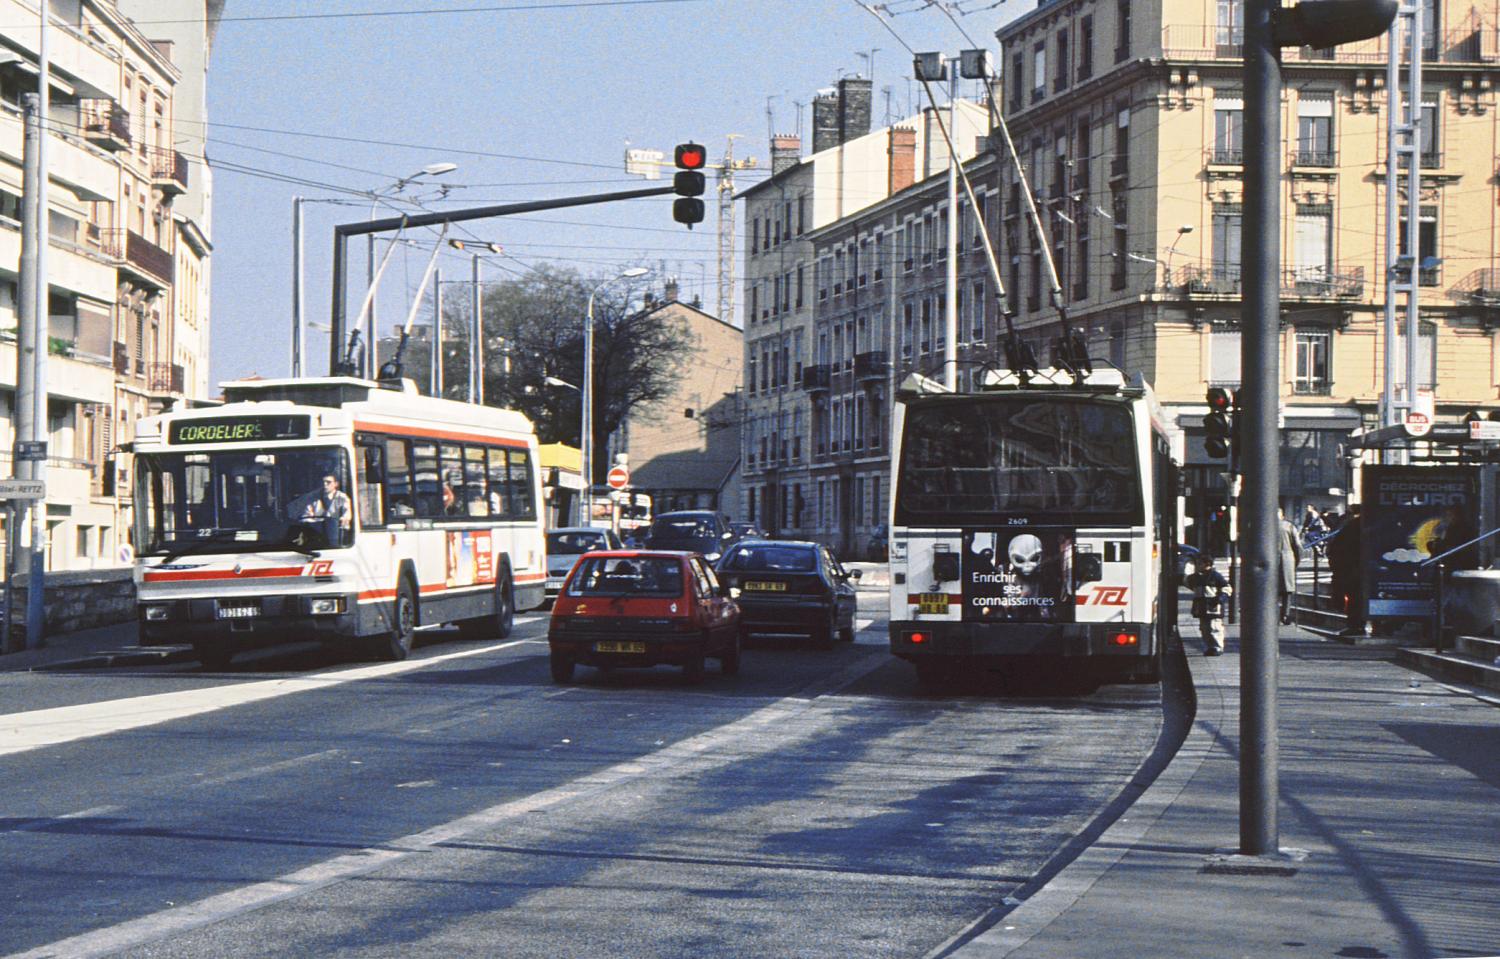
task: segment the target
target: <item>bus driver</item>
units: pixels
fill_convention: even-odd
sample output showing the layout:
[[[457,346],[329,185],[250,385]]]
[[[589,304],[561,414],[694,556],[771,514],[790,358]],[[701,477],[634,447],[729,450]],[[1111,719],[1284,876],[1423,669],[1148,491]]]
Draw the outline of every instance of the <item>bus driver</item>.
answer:
[[[309,491],[293,501],[290,510],[290,517],[300,523],[320,527],[329,543],[340,542],[352,525],[352,508],[349,496],[340,489],[337,477],[332,474],[323,474],[321,489]]]

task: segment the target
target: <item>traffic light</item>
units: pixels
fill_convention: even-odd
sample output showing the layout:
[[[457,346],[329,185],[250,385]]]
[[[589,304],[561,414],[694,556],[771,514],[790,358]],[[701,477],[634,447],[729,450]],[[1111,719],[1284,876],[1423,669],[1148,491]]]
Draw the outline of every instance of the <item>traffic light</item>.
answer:
[[[686,225],[691,229],[693,225],[703,221],[705,212],[704,202],[699,198],[705,192],[705,179],[702,171],[706,164],[706,149],[701,145],[690,142],[676,146],[674,159],[678,171],[674,177],[674,190],[678,197],[673,204],[673,216],[675,221]]]
[[[1210,412],[1205,416],[1203,424],[1206,435],[1205,444],[1208,455],[1215,458],[1225,458],[1229,455],[1234,436],[1233,412],[1235,404],[1232,392],[1223,388],[1214,387],[1207,390],[1207,400]]]

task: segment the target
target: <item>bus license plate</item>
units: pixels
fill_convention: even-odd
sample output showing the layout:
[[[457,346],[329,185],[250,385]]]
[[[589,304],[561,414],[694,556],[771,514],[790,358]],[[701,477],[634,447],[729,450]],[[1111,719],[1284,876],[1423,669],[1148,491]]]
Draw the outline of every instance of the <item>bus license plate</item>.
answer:
[[[605,653],[633,653],[642,654],[646,652],[645,643],[628,641],[598,641],[594,647],[596,652]]]
[[[918,595],[918,613],[925,614],[947,615],[949,607],[949,596],[945,593],[927,593]]]
[[[750,581],[745,583],[745,590],[750,591],[769,591],[784,592],[787,588],[786,583],[782,582],[762,581]]]
[[[259,605],[230,605],[217,607],[217,618],[222,619],[250,618],[259,616],[260,610]]]

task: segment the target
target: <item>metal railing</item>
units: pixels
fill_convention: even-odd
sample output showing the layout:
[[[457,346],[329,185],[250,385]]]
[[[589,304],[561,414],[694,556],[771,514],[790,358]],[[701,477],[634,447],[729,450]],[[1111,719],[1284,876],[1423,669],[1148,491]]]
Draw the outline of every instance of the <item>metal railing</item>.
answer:
[[[1500,533],[1500,527],[1496,527],[1467,541],[1429,558],[1419,564],[1415,575],[1419,578],[1427,567],[1436,565],[1437,571],[1436,585],[1432,621],[1434,651],[1440,653],[1444,651],[1444,625],[1445,582],[1449,571],[1443,561],[1465,550],[1472,548],[1487,539]]]
[[[1293,164],[1297,166],[1319,168],[1334,168],[1337,164],[1337,153],[1330,149],[1308,149],[1298,148],[1293,155]]]

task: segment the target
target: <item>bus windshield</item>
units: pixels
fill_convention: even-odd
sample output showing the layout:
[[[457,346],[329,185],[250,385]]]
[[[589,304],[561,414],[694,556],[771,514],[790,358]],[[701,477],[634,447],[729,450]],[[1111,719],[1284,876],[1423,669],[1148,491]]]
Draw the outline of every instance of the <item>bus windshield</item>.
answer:
[[[136,459],[136,542],[140,554],[175,554],[185,552],[246,552],[280,548],[306,550],[348,546],[353,542],[353,508],[349,493],[349,457],[343,448],[330,447],[139,454]]]
[[[902,525],[970,526],[1028,524],[1079,525],[1140,525],[1143,515],[1132,413],[1127,402],[1099,398],[1020,395],[913,403],[907,410],[897,479],[895,522]]]

